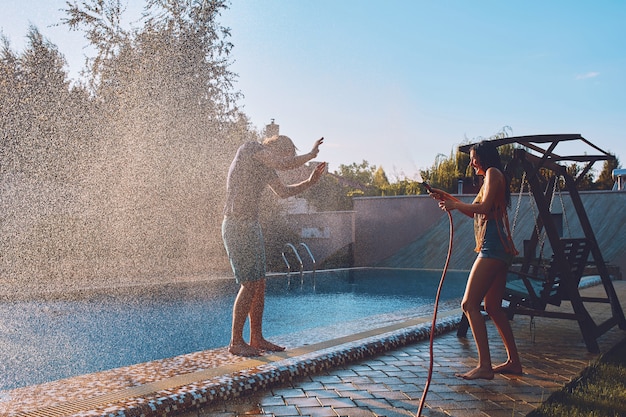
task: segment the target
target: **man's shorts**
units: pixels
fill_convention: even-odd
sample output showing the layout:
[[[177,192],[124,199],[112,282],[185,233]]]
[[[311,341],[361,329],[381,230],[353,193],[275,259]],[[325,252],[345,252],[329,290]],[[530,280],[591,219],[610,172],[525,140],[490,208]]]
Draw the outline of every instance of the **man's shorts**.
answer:
[[[222,237],[234,275],[236,282],[240,284],[246,282],[256,281],[265,278],[266,272],[266,261],[264,241],[261,228],[259,222],[256,220],[236,219],[231,216],[226,216],[223,221],[222,228]]]

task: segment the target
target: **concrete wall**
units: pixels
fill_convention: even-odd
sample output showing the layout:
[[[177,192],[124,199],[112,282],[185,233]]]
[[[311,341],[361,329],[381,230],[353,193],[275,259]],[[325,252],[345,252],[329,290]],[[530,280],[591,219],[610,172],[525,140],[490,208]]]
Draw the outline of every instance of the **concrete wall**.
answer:
[[[431,268],[443,268],[449,242],[449,220],[430,196],[399,196],[394,197],[362,197],[354,199],[354,212],[328,212],[292,215],[297,231],[319,235],[303,239],[310,247],[318,262],[353,241],[355,266],[377,266]],[[597,192],[581,192],[580,196],[606,263],[619,266],[622,272],[626,270],[626,192],[601,191]],[[450,269],[469,269],[475,258],[472,220],[458,212],[453,212],[454,233],[453,252],[450,264]],[[528,195],[523,195],[518,206],[518,196],[514,195],[509,213],[511,224],[515,222],[514,241],[518,249],[522,251],[524,239],[530,238],[535,222],[536,212]],[[553,212],[563,212],[563,237],[582,237],[582,231],[568,193],[564,193],[554,199]],[[474,195],[460,195],[460,199],[470,203]],[[551,252],[548,246],[542,256],[549,257]]]
[[[367,257],[373,261],[370,265],[401,267],[430,268],[440,268],[444,265],[446,253],[449,242],[449,222],[447,216],[440,214],[429,218],[430,208],[424,207],[421,213],[430,227],[405,246],[400,248],[394,242],[394,236],[407,236],[406,228],[413,228],[413,218],[402,220],[393,215],[394,221],[386,221],[386,227],[377,229],[377,237],[359,231],[361,213],[357,210],[355,257],[365,263]],[[623,275],[626,270],[626,192],[602,191],[580,192],[580,196],[605,262],[620,267]],[[476,255],[473,251],[474,245],[473,224],[471,219],[458,212],[453,212],[454,233],[453,252],[450,263],[450,269],[469,269]],[[534,228],[537,211],[528,195],[523,195],[519,204],[517,194],[512,199],[512,206],[509,211],[510,223],[515,225],[513,236],[514,242],[519,251],[523,251],[523,240],[530,238]],[[552,212],[563,212],[563,237],[582,237],[583,233],[575,210],[568,193],[555,196]],[[375,205],[382,217],[399,209],[400,205],[396,200],[389,199]],[[551,250],[547,242],[542,257],[547,258],[551,256]],[[474,196],[465,195],[457,196],[468,203]],[[391,251],[390,246],[394,249],[393,254],[386,256]],[[374,214],[369,214],[367,218],[373,218]],[[372,202],[369,209],[375,208]],[[361,210],[368,211],[363,207],[359,206]],[[358,242],[359,237],[365,241]],[[378,245],[376,241],[385,242]],[[415,207],[423,207],[417,203]]]
[[[400,249],[414,241],[445,214],[431,197],[425,195],[421,196],[367,197],[355,198],[353,202],[356,214],[355,225],[355,243],[354,248],[355,266],[371,266],[392,255]]]
[[[355,241],[354,231],[355,227],[354,223],[355,217],[355,211],[343,211],[339,212],[315,212],[299,214],[290,214],[288,217],[293,230],[302,238],[299,242],[290,242],[296,244],[303,242],[309,247],[317,263],[319,263],[341,249],[349,245]],[[298,248],[300,255],[305,263],[308,261],[308,255]]]

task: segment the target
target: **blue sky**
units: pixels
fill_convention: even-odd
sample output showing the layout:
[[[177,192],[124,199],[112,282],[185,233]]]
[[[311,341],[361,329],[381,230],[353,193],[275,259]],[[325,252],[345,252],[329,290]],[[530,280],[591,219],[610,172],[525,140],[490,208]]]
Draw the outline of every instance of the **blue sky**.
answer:
[[[365,161],[384,168],[390,178],[405,177],[414,178],[418,169],[430,168],[438,154],[448,155],[462,142],[495,134],[508,125],[513,135],[560,133],[579,133],[596,145],[618,156],[622,165],[626,164],[625,140],[626,119],[626,1],[558,1],[457,1],[393,0],[385,1],[349,0],[235,0],[222,17],[222,23],[232,29],[234,48],[232,70],[239,75],[237,87],[246,96],[240,103],[256,127],[261,128],[275,118],[283,134],[289,135],[300,149],[307,152],[314,140],[323,135],[326,140],[318,159],[328,161],[333,171],[341,164]],[[60,21],[64,0],[24,0],[3,6],[0,27],[15,49],[20,51],[30,21],[67,57],[72,73],[77,73],[83,62],[85,41],[80,33],[70,33],[66,27],[49,27]],[[592,148],[556,148],[562,154],[595,153]],[[130,12],[136,11],[143,2],[131,1]]]

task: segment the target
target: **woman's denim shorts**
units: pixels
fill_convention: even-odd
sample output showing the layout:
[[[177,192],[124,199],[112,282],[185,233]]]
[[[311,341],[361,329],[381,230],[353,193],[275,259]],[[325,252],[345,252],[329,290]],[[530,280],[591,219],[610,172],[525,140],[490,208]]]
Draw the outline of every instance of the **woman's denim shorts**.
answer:
[[[498,259],[504,262],[508,265],[510,265],[514,257],[514,255],[506,251],[501,238],[506,236],[506,232],[503,229],[499,232],[495,221],[488,221],[482,246],[478,256],[482,258]]]

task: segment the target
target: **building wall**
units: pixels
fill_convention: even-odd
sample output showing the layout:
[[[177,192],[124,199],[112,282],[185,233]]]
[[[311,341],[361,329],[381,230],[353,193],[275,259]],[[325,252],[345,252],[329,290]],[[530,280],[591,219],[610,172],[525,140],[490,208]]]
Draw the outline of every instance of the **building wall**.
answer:
[[[298,242],[290,242],[297,246],[300,242],[304,242],[310,249],[317,263],[319,263],[343,248],[351,244],[355,241],[354,231],[355,227],[354,223],[355,215],[355,211],[342,211],[340,212],[321,212],[299,213],[288,215],[289,221],[293,228],[294,232],[298,234],[301,240]],[[308,256],[299,246],[298,250],[304,264],[309,261]]]
[[[374,265],[393,254],[416,239],[422,234],[445,214],[431,197],[427,195],[415,195],[411,196],[375,197],[360,197],[354,199],[354,209],[356,213],[355,224],[355,239],[354,254],[356,266],[367,266]]]
[[[431,197],[421,196],[371,197],[354,198],[354,212],[327,212],[291,215],[297,232],[310,236],[303,238],[319,262],[348,244],[353,243],[355,266],[380,266],[430,268],[442,268],[449,242],[449,220]],[[595,191],[579,193],[605,262],[620,267],[621,271],[626,271],[626,192]],[[472,220],[457,212],[453,212],[454,232],[454,245],[450,269],[469,269],[475,258]],[[511,224],[515,223],[513,237],[518,250],[523,251],[523,240],[529,238],[534,228],[536,215],[528,195],[523,195],[519,204],[515,194],[509,214]],[[555,198],[555,211],[563,212],[563,237],[579,237],[583,234],[567,192],[560,197]],[[463,201],[471,202],[474,195],[459,195]],[[547,247],[542,256],[547,258],[552,254]]]

